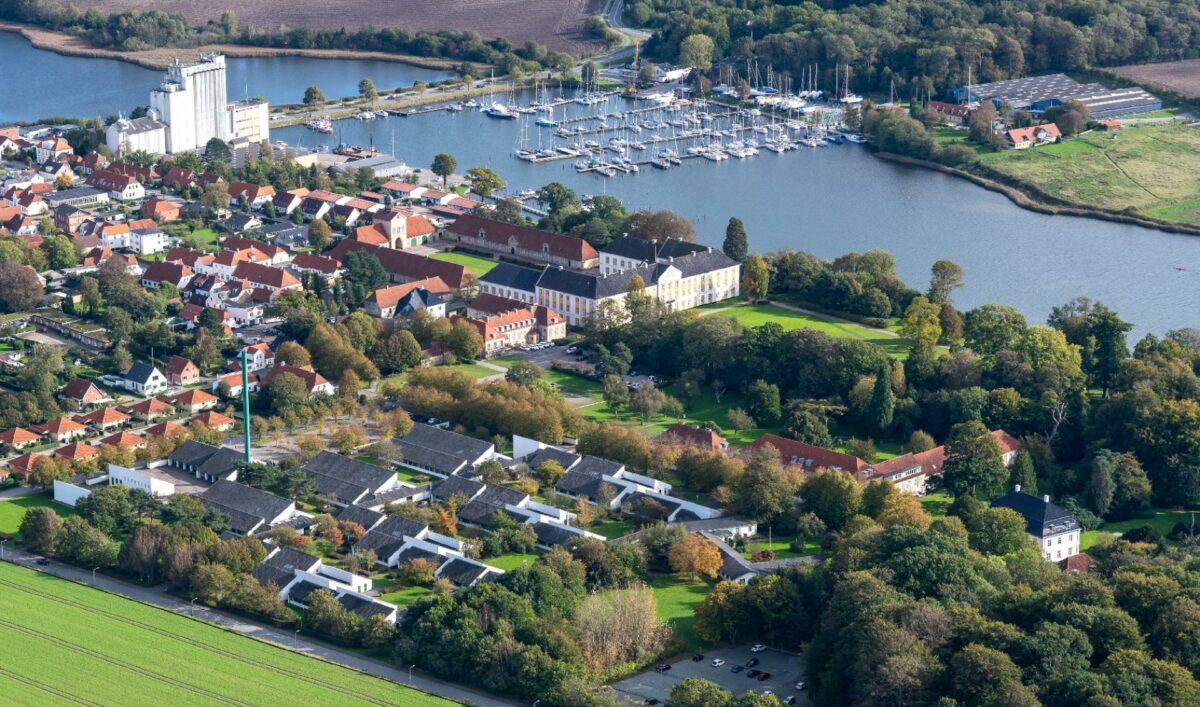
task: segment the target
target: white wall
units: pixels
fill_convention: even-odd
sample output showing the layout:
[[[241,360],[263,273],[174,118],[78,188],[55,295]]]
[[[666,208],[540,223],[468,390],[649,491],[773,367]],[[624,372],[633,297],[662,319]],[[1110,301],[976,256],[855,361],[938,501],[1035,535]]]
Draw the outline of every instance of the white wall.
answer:
[[[53,485],[53,496],[55,501],[62,504],[74,508],[78,500],[91,495],[89,490],[75,485],[58,480],[54,480]]]
[[[147,474],[128,468],[110,464],[108,470],[110,484],[120,484],[145,491],[156,497],[173,496],[175,485],[167,481],[155,478]]]
[[[521,459],[548,446],[537,440],[516,435],[513,435],[513,457],[517,459]]]

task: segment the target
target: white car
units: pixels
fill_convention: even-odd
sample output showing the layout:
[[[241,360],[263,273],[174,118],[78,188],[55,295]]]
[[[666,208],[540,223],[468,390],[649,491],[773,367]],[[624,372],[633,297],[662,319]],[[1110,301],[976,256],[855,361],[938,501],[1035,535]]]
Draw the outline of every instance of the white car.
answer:
[[[806,684],[804,681],[800,681],[795,684],[795,689],[799,691],[802,691],[806,689]]]
[[[766,646],[762,644],[756,644],[751,647],[751,652],[756,653],[762,652],[766,650]]]
[[[723,666],[726,662],[725,660],[719,658],[712,660],[711,665],[714,667],[719,667]]]

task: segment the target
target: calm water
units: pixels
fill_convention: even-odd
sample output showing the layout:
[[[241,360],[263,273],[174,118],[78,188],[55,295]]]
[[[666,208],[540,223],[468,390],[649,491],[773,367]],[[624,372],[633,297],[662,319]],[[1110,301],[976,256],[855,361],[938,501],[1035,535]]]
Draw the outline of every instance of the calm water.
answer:
[[[719,246],[729,216],[743,219],[755,250],[804,249],[825,257],[882,247],[895,255],[900,275],[912,286],[923,289],[933,260],[948,257],[966,270],[966,285],[956,298],[962,309],[990,302],[1012,304],[1032,320],[1042,321],[1051,307],[1077,295],[1102,300],[1136,325],[1134,335],[1200,324],[1200,239],[1096,220],[1041,215],[1018,208],[1003,197],[952,177],[877,160],[859,146],[847,145],[777,154],[766,151],[746,161],[692,160],[667,172],[646,169],[640,174],[609,179],[573,171],[571,160],[534,166],[511,156],[524,130],[532,147],[551,144],[550,131],[515,121],[498,121],[469,110],[459,114],[439,113],[366,122],[349,120],[337,123],[342,141],[392,150],[411,165],[428,166],[437,151],[455,154],[460,172],[477,165],[497,169],[512,190],[538,187],[557,179],[582,193],[606,193],[622,198],[630,208],[673,209],[696,221],[701,242]],[[117,61],[64,57],[34,49],[18,35],[0,33],[0,60],[9,81],[0,93],[0,122],[56,114],[82,115],[107,114],[143,103],[160,74]],[[246,81],[250,95],[262,94],[274,101],[298,101],[307,85],[319,84],[329,96],[354,94],[358,80],[369,74],[381,89],[441,77],[439,73],[394,63],[277,58],[231,60],[229,95],[239,96]],[[273,131],[272,138],[307,146],[336,143],[340,135],[325,137],[301,127]],[[88,91],[44,91],[45,86],[72,85],[80,75],[87,75]],[[625,106],[615,98],[608,110]]]
[[[5,82],[0,94],[0,122],[36,119],[53,115],[78,116],[108,115],[149,104],[149,91],[161,81],[162,73],[122,61],[64,56],[35,48],[19,35],[0,31],[0,65],[4,70]],[[228,58],[227,89],[230,101],[245,97],[263,96],[273,103],[299,102],[307,85],[319,85],[329,98],[356,95],[358,82],[369,76],[380,90],[409,86],[418,80],[429,82],[447,78],[450,73],[393,62],[370,60],[325,60],[300,57]],[[87,76],[87,81],[81,85],[79,76]]]

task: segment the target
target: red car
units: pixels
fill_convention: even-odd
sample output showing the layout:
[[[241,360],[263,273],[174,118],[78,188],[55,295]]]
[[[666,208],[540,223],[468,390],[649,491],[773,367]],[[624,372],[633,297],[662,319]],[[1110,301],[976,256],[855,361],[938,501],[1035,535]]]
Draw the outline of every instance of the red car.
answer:
[[[757,680],[762,681],[769,679],[771,676],[771,674],[767,672],[762,672],[757,676]]]

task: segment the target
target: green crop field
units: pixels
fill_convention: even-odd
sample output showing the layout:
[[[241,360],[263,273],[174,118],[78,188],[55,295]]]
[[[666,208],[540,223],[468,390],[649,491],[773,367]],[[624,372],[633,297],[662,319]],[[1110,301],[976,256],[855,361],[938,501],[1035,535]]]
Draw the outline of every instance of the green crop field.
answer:
[[[1056,145],[1049,145],[1023,150],[1010,150],[987,156],[985,161],[988,166],[1020,181],[1031,183],[1046,192],[1072,203],[1115,210],[1131,208],[1149,216],[1182,223],[1200,224],[1200,129],[1176,123],[1143,125],[1114,132],[1092,132]]]
[[[308,704],[356,704],[437,706],[455,703],[205,624],[167,611],[7,563],[0,563],[0,629],[6,637],[0,643],[0,682],[5,685],[1,702],[8,704],[39,704],[86,703],[158,706],[165,705],[206,705],[220,703],[267,705]]]
[[[732,317],[737,319],[746,327],[760,326],[767,323],[777,323],[786,331],[804,328],[821,331],[833,337],[864,340],[882,346],[892,358],[904,359],[912,344],[911,340],[893,335],[886,331],[858,324],[838,321],[815,314],[804,313],[769,304],[736,305],[725,309],[711,309],[701,315]]]
[[[429,256],[435,259],[460,265],[465,267],[478,277],[482,277],[495,267],[498,263],[492,259],[459,252],[440,252]]]

